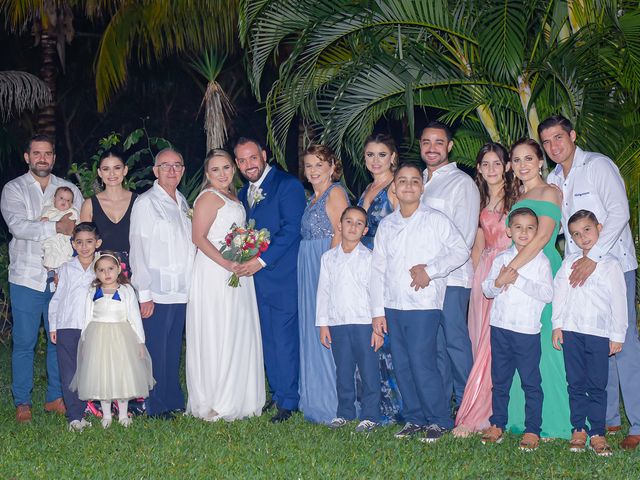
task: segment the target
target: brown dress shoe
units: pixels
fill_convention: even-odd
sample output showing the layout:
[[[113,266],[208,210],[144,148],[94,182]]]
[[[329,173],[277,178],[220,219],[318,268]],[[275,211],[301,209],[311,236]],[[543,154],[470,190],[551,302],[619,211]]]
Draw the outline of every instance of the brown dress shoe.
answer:
[[[16,412],[16,421],[19,423],[29,423],[32,419],[31,406],[27,404],[17,405]]]
[[[53,413],[66,414],[66,408],[62,398],[59,398],[45,404],[44,407],[45,412]]]
[[[533,451],[537,449],[539,445],[540,437],[533,433],[525,433],[522,437],[519,445],[519,449],[523,451]]]
[[[606,434],[609,435],[616,434],[616,433],[621,431],[622,430],[622,426],[618,425],[616,426],[607,426],[606,429]]]
[[[639,443],[640,445],[640,435],[627,435],[620,444],[621,448],[622,448],[626,450],[635,450],[638,445]]]

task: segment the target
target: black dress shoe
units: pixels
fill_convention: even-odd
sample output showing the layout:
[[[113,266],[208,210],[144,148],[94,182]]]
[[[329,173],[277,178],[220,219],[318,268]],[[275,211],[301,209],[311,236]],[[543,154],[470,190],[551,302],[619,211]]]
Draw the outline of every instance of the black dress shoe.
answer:
[[[287,409],[278,408],[276,415],[275,415],[270,419],[271,423],[280,423],[288,420],[292,415],[292,411]]]
[[[263,414],[267,412],[272,409],[275,405],[275,401],[272,399],[268,399],[262,409],[262,412]]]

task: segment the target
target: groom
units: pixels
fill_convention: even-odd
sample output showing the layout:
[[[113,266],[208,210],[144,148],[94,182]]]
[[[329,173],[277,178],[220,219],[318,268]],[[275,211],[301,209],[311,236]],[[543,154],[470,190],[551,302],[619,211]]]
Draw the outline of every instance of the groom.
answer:
[[[271,243],[267,251],[259,257],[242,264],[237,272],[241,276],[254,276],[261,328],[265,366],[268,380],[277,412],[271,419],[272,424],[287,420],[298,406],[299,344],[297,301],[297,258],[300,240],[300,225],[306,202],[303,186],[296,178],[267,164],[266,152],[257,140],[241,136],[234,147],[235,160],[239,170],[248,181],[240,191],[239,196],[247,211],[247,219],[255,219],[257,228],[267,228],[271,235]]]

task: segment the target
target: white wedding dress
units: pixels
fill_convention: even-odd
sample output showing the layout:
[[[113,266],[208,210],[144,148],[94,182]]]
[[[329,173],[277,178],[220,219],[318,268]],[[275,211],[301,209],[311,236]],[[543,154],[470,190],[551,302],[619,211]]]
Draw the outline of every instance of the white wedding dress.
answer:
[[[226,285],[232,274],[198,250],[195,258],[186,321],[186,375],[188,394],[187,413],[208,421],[223,419],[229,421],[259,415],[265,402],[265,386],[260,326],[253,277],[241,277],[239,287],[234,288]],[[224,200],[224,206],[220,208],[207,236],[210,242],[217,248],[221,247],[225,237],[234,222],[241,226],[245,221],[245,210],[241,203],[233,201],[213,189],[207,189],[200,194],[196,201],[203,195],[215,194]]]

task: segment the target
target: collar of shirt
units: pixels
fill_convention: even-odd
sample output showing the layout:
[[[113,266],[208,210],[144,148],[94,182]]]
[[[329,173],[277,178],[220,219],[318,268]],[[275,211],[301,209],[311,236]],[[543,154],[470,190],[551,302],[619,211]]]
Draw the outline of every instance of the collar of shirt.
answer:
[[[569,175],[574,168],[580,168],[584,167],[586,160],[585,152],[579,147],[577,145],[575,150],[572,164]],[[556,175],[561,181],[565,180],[564,172],[561,164],[557,164],[553,171],[552,170],[552,175]]]
[[[177,206],[180,209],[187,211],[186,204],[186,200],[182,194],[176,189],[176,199],[175,201],[163,187],[159,185],[158,180],[155,180],[152,188],[155,195],[160,199],[165,202],[167,202]]]
[[[255,182],[250,182],[251,185],[255,185],[256,188],[259,189],[264,180],[271,169],[272,167],[268,164],[266,164],[265,168],[260,178]]]
[[[432,180],[435,176],[446,174],[451,172],[457,170],[457,162],[450,162],[440,167],[436,170],[435,170],[432,175],[430,180],[428,174],[428,169],[425,169],[423,173],[423,179],[425,184]]]

